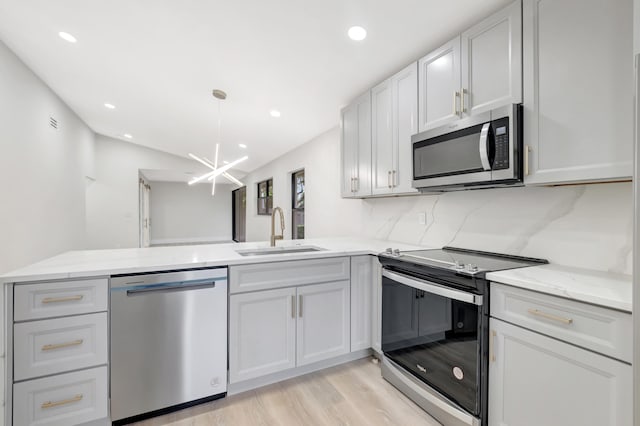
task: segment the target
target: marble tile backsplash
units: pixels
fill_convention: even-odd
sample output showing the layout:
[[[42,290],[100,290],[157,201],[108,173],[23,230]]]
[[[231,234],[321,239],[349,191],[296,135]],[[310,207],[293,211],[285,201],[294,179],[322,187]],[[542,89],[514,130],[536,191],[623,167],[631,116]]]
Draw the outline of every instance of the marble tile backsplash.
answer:
[[[440,194],[363,200],[361,222],[363,236],[432,247],[453,246],[548,259],[552,263],[631,275],[632,236],[632,184],[628,182],[616,183],[551,187],[527,187],[451,192]],[[426,225],[418,225],[419,213],[426,213]]]

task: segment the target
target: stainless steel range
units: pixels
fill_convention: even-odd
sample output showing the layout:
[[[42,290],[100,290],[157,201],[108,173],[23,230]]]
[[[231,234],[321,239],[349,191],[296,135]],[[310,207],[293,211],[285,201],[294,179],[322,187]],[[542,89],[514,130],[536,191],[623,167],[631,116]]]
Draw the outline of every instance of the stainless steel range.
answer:
[[[378,257],[383,266],[382,279],[382,376],[422,407],[445,426],[472,425],[487,425],[488,361],[489,284],[485,277],[487,272],[518,268],[548,263],[544,260],[496,254],[448,247],[442,249],[401,252],[389,249]]]

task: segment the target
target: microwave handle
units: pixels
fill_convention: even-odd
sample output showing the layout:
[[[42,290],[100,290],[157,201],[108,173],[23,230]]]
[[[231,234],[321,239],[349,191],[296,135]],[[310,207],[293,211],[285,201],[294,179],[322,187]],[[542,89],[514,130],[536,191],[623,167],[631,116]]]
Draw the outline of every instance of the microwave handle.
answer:
[[[491,169],[491,165],[489,160],[488,151],[487,147],[490,129],[491,123],[485,123],[482,128],[480,135],[479,144],[479,150],[481,162],[484,170],[489,172]]]

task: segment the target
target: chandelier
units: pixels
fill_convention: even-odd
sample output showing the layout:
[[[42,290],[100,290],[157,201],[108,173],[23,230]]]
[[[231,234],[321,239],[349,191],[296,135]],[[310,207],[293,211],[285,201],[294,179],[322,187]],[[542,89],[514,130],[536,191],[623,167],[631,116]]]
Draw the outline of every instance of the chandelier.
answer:
[[[211,194],[215,196],[216,177],[221,176],[239,186],[244,186],[242,182],[231,175],[228,170],[249,158],[246,156],[242,157],[221,167],[218,167],[219,157],[219,148],[221,136],[221,102],[226,99],[227,95],[224,91],[215,89],[212,93],[214,97],[218,100],[218,131],[214,154],[214,162],[205,157],[199,157],[191,153],[187,154],[193,159],[204,165],[211,170],[204,174],[189,181],[188,184],[191,185],[207,180],[212,182],[212,190]]]

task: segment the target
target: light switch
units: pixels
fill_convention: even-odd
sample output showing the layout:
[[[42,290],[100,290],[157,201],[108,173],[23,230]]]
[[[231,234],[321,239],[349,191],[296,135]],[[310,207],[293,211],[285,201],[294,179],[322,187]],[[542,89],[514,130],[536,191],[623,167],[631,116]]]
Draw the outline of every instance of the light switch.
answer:
[[[420,213],[418,213],[418,224],[421,225],[426,225],[426,213],[422,212]]]

